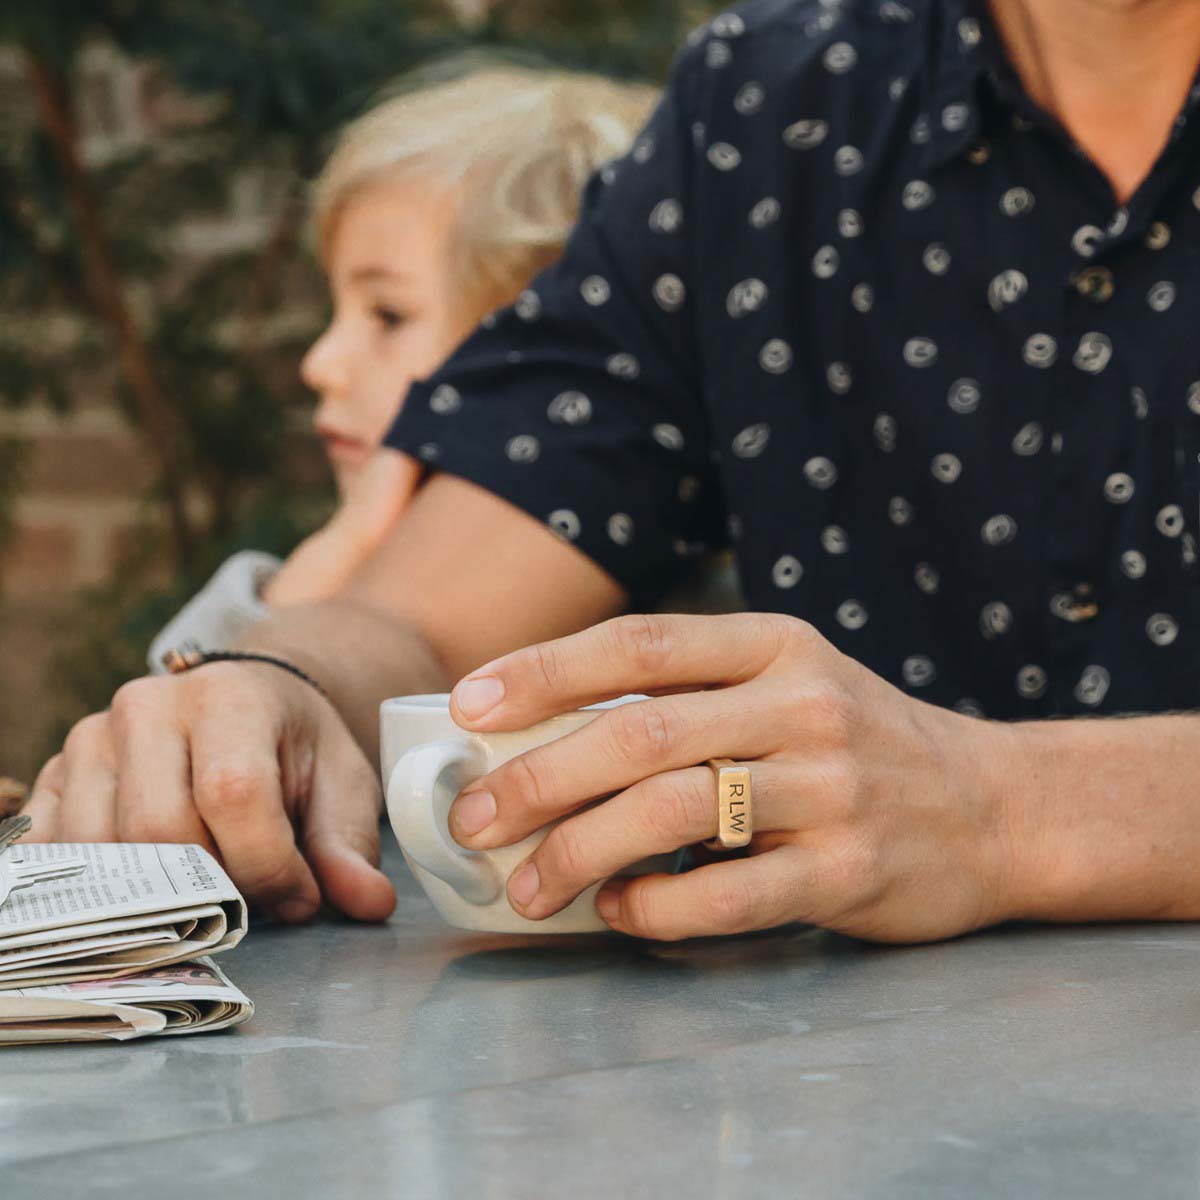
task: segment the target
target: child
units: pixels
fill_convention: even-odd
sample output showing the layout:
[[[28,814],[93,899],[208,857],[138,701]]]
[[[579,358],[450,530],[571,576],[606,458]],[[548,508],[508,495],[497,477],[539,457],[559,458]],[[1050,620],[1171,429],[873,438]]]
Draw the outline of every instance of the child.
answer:
[[[459,67],[456,75],[388,98],[344,129],[316,185],[314,214],[319,252],[333,295],[333,319],[302,361],[302,378],[319,396],[314,420],[335,474],[340,504],[328,523],[299,546],[285,562],[251,550],[233,556],[152,642],[150,670],[161,671],[163,653],[191,642],[207,650],[225,649],[269,607],[312,602],[331,595],[378,546],[412,495],[420,476],[415,463],[379,446],[412,381],[430,374],[488,313],[515,300],[536,273],[556,258],[576,218],[579,195],[588,176],[602,164],[626,152],[656,98],[653,89],[585,75],[507,65]]]

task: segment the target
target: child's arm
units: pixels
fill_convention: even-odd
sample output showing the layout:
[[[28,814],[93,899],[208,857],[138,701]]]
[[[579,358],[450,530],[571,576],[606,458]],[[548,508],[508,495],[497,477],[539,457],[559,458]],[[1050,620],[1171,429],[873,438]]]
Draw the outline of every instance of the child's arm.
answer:
[[[284,607],[314,602],[331,597],[378,548],[407,506],[419,483],[422,469],[414,459],[383,447],[372,456],[330,520],[298,546],[264,587],[261,598],[269,607]]]

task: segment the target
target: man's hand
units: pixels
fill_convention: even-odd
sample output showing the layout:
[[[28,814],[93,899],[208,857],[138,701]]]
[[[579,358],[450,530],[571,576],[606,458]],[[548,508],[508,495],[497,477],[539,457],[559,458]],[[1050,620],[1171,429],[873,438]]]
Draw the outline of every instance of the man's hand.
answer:
[[[135,680],[116,692],[110,710],[83,719],[71,731],[61,752],[42,769],[25,812],[33,819],[32,841],[196,842],[214,850],[246,897],[287,922],[312,917],[322,898],[349,916],[364,920],[383,920],[394,908],[394,888],[378,868],[381,797],[376,775],[333,708],[311,686],[267,664],[213,663],[179,675]]]
[[[532,920],[554,914],[587,887],[646,857],[713,837],[718,827],[715,780],[704,760],[723,757],[751,767],[755,834],[747,856],[730,854],[681,876],[653,875],[612,881],[598,895],[597,910],[618,931],[659,939],[734,933],[798,920],[885,942],[943,938],[1011,916],[1014,837],[996,779],[1011,769],[1009,729],[930,706],[909,697],[836,650],[807,624],[778,615],[621,617],[570,637],[517,651],[472,672],[453,692],[453,716],[468,730],[519,729],[560,712],[626,693],[651,693],[658,697],[609,709],[585,727],[505,763],[459,796],[451,811],[451,832],[464,847],[482,849],[513,843],[555,818],[567,816],[508,880],[509,903]]]

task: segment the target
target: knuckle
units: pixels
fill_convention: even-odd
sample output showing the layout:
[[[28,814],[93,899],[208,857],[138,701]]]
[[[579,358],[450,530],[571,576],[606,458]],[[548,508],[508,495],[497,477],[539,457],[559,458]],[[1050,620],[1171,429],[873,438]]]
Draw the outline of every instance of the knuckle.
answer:
[[[567,677],[560,655],[550,643],[541,643],[530,648],[529,653],[532,668],[542,687],[550,694],[558,694],[566,689]]]
[[[637,880],[626,886],[621,896],[621,916],[623,924],[629,932],[637,936],[666,940],[669,935],[659,927],[656,908],[651,891]]]
[[[714,926],[722,932],[735,932],[750,926],[755,908],[754,899],[749,889],[743,883],[730,881],[714,882],[709,899],[709,915]]]
[[[195,798],[198,807],[208,820],[235,816],[264,797],[277,780],[277,773],[264,768],[243,763],[218,763],[207,766],[198,774],[195,785]]]
[[[809,622],[799,618],[777,614],[770,616],[774,636],[778,638],[781,650],[797,654],[808,654],[824,640],[818,630]]]
[[[158,685],[162,681],[147,677],[130,680],[117,689],[113,696],[110,707],[114,720],[125,721],[131,718],[136,719],[140,714],[159,709],[161,705],[161,691]]]
[[[573,822],[569,821],[554,828],[543,845],[543,857],[549,868],[549,873],[558,877],[560,882],[572,882],[589,878],[585,846]]]
[[[860,713],[857,701],[848,691],[838,685],[827,683],[814,684],[812,680],[796,680],[788,690],[787,703],[797,722],[797,726],[803,733],[805,741],[815,749],[833,754],[849,754],[854,746],[860,722]]]
[[[31,791],[31,796],[36,794],[43,790],[54,786],[60,777],[63,763],[63,754],[60,752],[49,759],[38,773]]]
[[[240,871],[242,886],[257,897],[267,899],[288,894],[293,890],[294,866],[291,846],[279,848],[277,852],[268,854],[252,864],[245,865]]]
[[[546,776],[546,769],[536,755],[523,755],[514,759],[508,764],[499,780],[500,787],[496,790],[511,800],[515,800],[523,807],[539,812],[548,809],[553,791],[551,782]]]
[[[71,758],[85,756],[102,741],[108,725],[107,715],[101,713],[94,713],[78,721],[69,731],[64,743],[64,755]]]
[[[120,813],[119,832],[121,839],[133,842],[170,843],[183,836],[181,831],[161,813],[151,807],[139,807]]]
[[[671,780],[657,795],[651,796],[647,808],[646,818],[655,836],[656,843],[673,849],[685,841],[707,835],[716,820],[716,804],[711,785],[706,792],[701,775],[688,773]]]
[[[611,710],[608,716],[610,741],[617,757],[640,759],[645,757],[656,758],[667,755],[679,733],[680,720],[669,705],[660,700],[637,702]]]
[[[336,835],[339,842],[346,844],[361,857],[377,867],[380,861],[381,846],[377,828],[346,824],[337,826]],[[302,852],[307,859],[323,839],[328,836],[329,830],[306,831],[303,838]]]
[[[780,704],[794,720],[799,728],[807,731],[807,719],[809,707],[814,703],[815,695],[812,682],[806,675],[793,671],[780,681]]]
[[[824,757],[819,766],[821,784],[831,808],[845,819],[852,819],[860,814],[864,799],[861,769],[856,759],[849,753],[840,752]]]
[[[743,617],[747,624],[748,636],[755,645],[768,648],[777,654],[786,650],[796,635],[795,627],[806,624],[796,618],[776,613],[747,613]]]
[[[643,674],[654,677],[665,667],[671,656],[675,641],[669,620],[654,614],[635,614],[614,619],[608,626],[614,658],[633,667]]]

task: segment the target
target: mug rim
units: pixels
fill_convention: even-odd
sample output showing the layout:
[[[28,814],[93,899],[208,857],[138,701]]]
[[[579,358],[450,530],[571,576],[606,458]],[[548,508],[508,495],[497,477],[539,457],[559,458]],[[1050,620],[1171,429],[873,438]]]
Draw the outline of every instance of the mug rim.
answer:
[[[448,707],[449,703],[450,693],[431,693],[387,698],[381,702],[380,708],[411,708],[423,711],[439,710]]]
[[[387,698],[380,703],[381,716],[385,711],[402,711],[409,710],[423,712],[448,711],[449,705],[450,693],[432,693]],[[633,702],[652,698],[642,694],[629,694],[574,709],[565,710],[545,719],[550,720],[581,712],[605,710]]]

